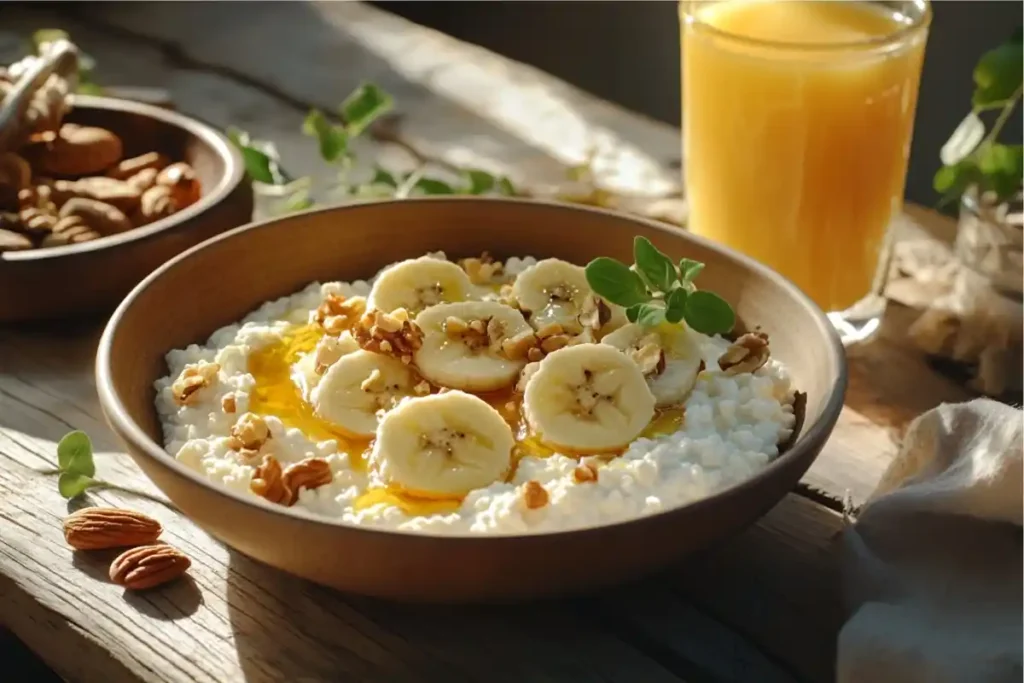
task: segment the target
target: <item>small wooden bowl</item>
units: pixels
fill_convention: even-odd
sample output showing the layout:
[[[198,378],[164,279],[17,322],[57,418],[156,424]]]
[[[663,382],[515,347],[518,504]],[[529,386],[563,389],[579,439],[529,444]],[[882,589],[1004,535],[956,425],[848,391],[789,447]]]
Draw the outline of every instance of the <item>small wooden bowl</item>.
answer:
[[[113,314],[99,345],[96,368],[99,397],[108,420],[144,472],[195,522],[235,549],[278,568],[342,590],[406,600],[449,602],[516,599],[581,591],[647,573],[739,531],[765,513],[794,487],[821,449],[840,415],[847,380],[845,358],[840,342],[822,312],[790,282],[752,260],[681,231],[609,211],[565,205],[508,199],[438,198],[372,203],[309,212],[247,226],[210,240],[165,264],[139,285]],[[450,258],[474,255],[557,257],[583,264],[602,254],[631,261],[634,235],[645,235],[670,256],[694,258],[707,263],[699,284],[729,299],[746,325],[760,325],[770,334],[772,353],[789,367],[795,388],[807,394],[804,428],[792,447],[750,480],[703,500],[632,521],[568,532],[494,536],[438,536],[349,526],[231,492],[186,468],[163,450],[160,422],[154,406],[154,381],[167,373],[166,352],[205,341],[217,328],[238,321],[265,301],[291,294],[313,281],[366,279],[386,264],[443,249]]]
[[[174,255],[214,235],[252,220],[252,190],[245,178],[242,157],[224,136],[200,121],[166,109],[129,101],[102,97],[76,96],[68,122],[104,127],[118,134],[124,142],[126,158],[155,150],[192,165],[202,184],[202,198],[195,204],[167,218],[127,232],[76,245],[0,253],[0,321],[16,321],[86,315],[110,310],[145,276]]]

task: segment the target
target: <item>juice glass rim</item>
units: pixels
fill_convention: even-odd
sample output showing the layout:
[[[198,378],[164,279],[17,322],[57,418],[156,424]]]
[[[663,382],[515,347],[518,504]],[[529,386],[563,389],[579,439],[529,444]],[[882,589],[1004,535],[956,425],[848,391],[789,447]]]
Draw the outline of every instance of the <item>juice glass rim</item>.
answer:
[[[760,48],[778,49],[799,52],[840,52],[854,50],[858,51],[889,48],[900,45],[909,38],[927,29],[930,25],[932,17],[931,0],[899,0],[904,5],[914,7],[916,16],[911,16],[911,22],[902,26],[897,30],[887,35],[868,39],[842,42],[808,43],[755,38],[721,29],[699,18],[697,12],[690,9],[703,5],[710,5],[734,0],[680,0],[680,10],[685,21],[693,28],[713,36]],[[867,2],[870,0],[822,0],[828,2]],[[785,2],[806,2],[812,0],[777,0]],[[757,1],[773,1],[771,0],[753,0]],[[907,15],[906,11],[900,14]]]

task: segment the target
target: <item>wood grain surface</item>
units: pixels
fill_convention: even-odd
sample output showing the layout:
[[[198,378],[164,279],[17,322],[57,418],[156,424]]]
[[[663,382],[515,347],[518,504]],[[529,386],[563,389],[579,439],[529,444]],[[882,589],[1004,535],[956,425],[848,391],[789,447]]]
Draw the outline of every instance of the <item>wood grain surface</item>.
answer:
[[[657,577],[584,598],[524,605],[451,609],[409,607],[340,595],[269,569],[222,546],[166,504],[123,452],[98,413],[91,367],[102,321],[90,320],[46,326],[0,327],[0,622],[69,681],[549,681],[784,682],[832,680],[834,638],[841,620],[833,543],[844,522],[838,511],[845,496],[862,502],[891,458],[902,428],[923,409],[968,396],[957,384],[935,373],[902,337],[913,312],[893,304],[880,339],[850,355],[851,381],[846,408],[830,444],[804,480],[804,492],[790,495],[757,525],[720,548]],[[189,3],[91,5],[87,15],[58,16],[42,5],[0,8],[0,60],[6,61],[33,29],[61,25],[96,59],[101,82],[165,88],[179,109],[221,127],[234,124],[277,142],[289,167],[297,174],[325,174],[314,145],[299,129],[308,105],[332,108],[358,82],[372,80],[396,96],[401,117],[394,140],[361,143],[360,156],[394,165],[422,159],[480,166],[530,183],[557,183],[597,145],[599,178],[610,187],[635,194],[663,195],[678,189],[678,131],[601,102],[544,74],[365,6],[352,3]],[[147,594],[129,594],[105,580],[108,556],[72,552],[63,542],[58,521],[70,510],[55,488],[55,441],[72,428],[92,435],[102,476],[137,493],[98,490],[74,505],[100,503],[140,509],[162,520],[170,541],[194,558],[189,579]],[[909,211],[905,229],[948,235],[949,223],[929,212]]]

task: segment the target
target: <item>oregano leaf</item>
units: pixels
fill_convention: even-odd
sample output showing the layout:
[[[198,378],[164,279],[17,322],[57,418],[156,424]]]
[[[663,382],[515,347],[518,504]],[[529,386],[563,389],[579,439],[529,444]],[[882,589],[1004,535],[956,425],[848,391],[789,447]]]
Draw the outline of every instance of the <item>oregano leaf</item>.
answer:
[[[593,260],[586,266],[585,271],[588,283],[593,291],[611,303],[627,308],[649,301],[651,297],[639,275],[621,262],[608,257],[600,257]]]
[[[634,322],[636,322],[646,327],[656,327],[666,320],[666,309],[662,306],[651,303],[643,303],[636,306],[636,318]]]
[[[89,488],[100,484],[90,476],[78,473],[66,472],[62,472],[58,479],[58,490],[61,496],[68,500],[74,498],[85,492]]]
[[[634,257],[637,270],[648,284],[659,291],[668,292],[677,278],[674,262],[657,249],[649,239],[638,235],[634,240]]]
[[[679,265],[680,275],[683,282],[687,283],[693,281],[704,268],[704,264],[698,261],[687,258],[681,258]]]
[[[347,151],[348,141],[348,135],[343,127],[332,125],[321,111],[313,109],[308,114],[303,123],[303,133],[317,139],[321,157],[326,161],[331,162],[335,161]]]
[[[347,133],[352,136],[356,136],[360,134],[381,116],[390,111],[393,105],[393,98],[377,86],[371,83],[363,83],[350,94],[343,102],[340,107],[340,112],[346,126]]]
[[[665,319],[669,322],[674,324],[683,320],[685,313],[685,303],[688,296],[687,289],[680,287],[671,291],[666,299]]]
[[[492,190],[496,184],[496,180],[494,176],[484,171],[476,169],[463,170],[463,176],[467,184],[466,193],[472,195],[479,195],[484,194]]]
[[[58,467],[60,471],[79,474],[91,477],[95,474],[95,466],[93,460],[93,452],[90,438],[82,431],[77,430],[68,433],[57,443],[57,451]]]
[[[684,314],[687,324],[695,330],[708,335],[728,333],[735,325],[735,315],[730,305],[723,299],[714,293],[706,291],[696,291],[688,294],[684,307]]]

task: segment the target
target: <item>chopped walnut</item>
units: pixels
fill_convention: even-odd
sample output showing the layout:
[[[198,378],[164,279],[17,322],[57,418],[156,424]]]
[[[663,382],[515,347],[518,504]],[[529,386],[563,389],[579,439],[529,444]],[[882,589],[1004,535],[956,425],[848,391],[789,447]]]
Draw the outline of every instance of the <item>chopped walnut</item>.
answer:
[[[232,414],[236,412],[237,408],[237,403],[235,394],[233,392],[225,394],[222,398],[221,403],[223,412],[227,414]]]
[[[480,257],[463,259],[458,263],[465,271],[469,277],[470,281],[478,285],[494,284],[500,280],[503,274],[503,264],[495,261],[486,251]]]
[[[263,418],[250,412],[241,416],[231,428],[231,437],[228,442],[228,446],[234,450],[239,450],[243,449],[257,451],[271,438],[269,427]]]
[[[534,480],[529,480],[524,486],[522,490],[523,496],[523,501],[527,509],[533,510],[541,508],[547,505],[549,501],[549,496],[545,488],[538,482]]]
[[[581,483],[596,482],[598,479],[598,470],[592,463],[582,463],[573,470],[573,478],[576,483]]]
[[[571,338],[569,335],[563,334],[558,334],[542,339],[540,346],[541,350],[546,354],[552,353],[569,345]]]
[[[545,339],[557,335],[561,335],[565,333],[565,330],[562,325],[556,322],[554,322],[546,325],[538,330],[537,330],[536,335],[541,339]]]
[[[511,360],[521,360],[526,359],[530,350],[538,346],[539,341],[536,335],[530,330],[526,330],[513,337],[507,338],[502,342],[501,347],[504,354]]]
[[[586,296],[577,319],[580,325],[586,330],[598,330],[611,320],[611,310],[607,303],[602,299],[595,295]]]
[[[272,503],[287,504],[290,498],[290,494],[282,479],[282,469],[278,460],[272,455],[264,455],[262,462],[256,469],[250,482],[250,490],[257,495],[262,497]]]
[[[542,349],[538,347],[530,348],[527,354],[527,360],[531,362],[538,362],[543,359],[544,353]]]
[[[202,361],[197,364],[190,364],[185,367],[182,372],[172,385],[171,388],[175,401],[181,405],[189,405],[195,398],[197,392],[201,389],[212,385],[216,380],[220,368],[219,364]]]
[[[664,351],[655,333],[646,336],[628,350],[627,354],[639,367],[645,376],[657,376],[664,370],[666,361]]]
[[[329,335],[336,336],[353,326],[364,313],[366,308],[366,300],[362,297],[352,297],[347,299],[340,295],[329,293],[314,314],[314,321],[322,326]]]
[[[288,466],[284,471],[282,478],[283,485],[287,493],[286,505],[292,505],[297,501],[300,489],[314,489],[332,482],[333,476],[329,463],[322,458],[312,457]]]
[[[316,354],[314,358],[314,370],[317,375],[321,375],[325,374],[329,367],[338,361],[344,354],[344,348],[338,337],[334,336],[325,336],[318,344],[316,350]]]
[[[726,374],[731,375],[756,371],[768,361],[770,355],[768,334],[756,331],[751,333],[744,334],[723,353],[718,362],[719,366]]]
[[[388,314],[375,309],[363,315],[352,330],[353,336],[362,349],[392,356],[407,364],[412,362],[413,355],[422,345],[423,331],[405,315]]]
[[[422,380],[414,386],[413,389],[414,394],[418,396],[424,396],[430,394],[431,390],[431,385],[426,380]]]

